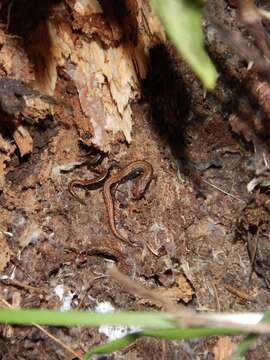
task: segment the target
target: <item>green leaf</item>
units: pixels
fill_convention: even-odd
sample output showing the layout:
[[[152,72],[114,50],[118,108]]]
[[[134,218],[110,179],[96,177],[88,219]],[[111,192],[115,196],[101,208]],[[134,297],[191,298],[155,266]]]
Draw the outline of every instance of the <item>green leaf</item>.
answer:
[[[238,334],[238,335],[242,333],[237,330],[233,329],[221,328],[176,328],[172,329],[150,330],[145,330],[128,335],[120,339],[114,340],[107,343],[96,346],[91,349],[84,355],[83,360],[87,360],[91,358],[92,355],[96,355],[107,354],[117,351],[133,342],[137,339],[141,337],[152,337],[164,339],[169,340],[181,340],[192,339],[204,336],[231,335]]]
[[[175,321],[173,316],[165,313],[149,312],[120,312],[101,314],[102,313],[75,311],[61,312],[46,310],[22,310],[0,309],[0,323],[17,324],[27,324],[32,325],[36,323],[40,325],[65,326],[87,326],[96,327],[104,324],[109,325],[121,325],[142,327],[151,329],[156,328],[172,328]]]
[[[120,339],[92,348],[89,352],[85,354],[84,359],[88,359],[92,355],[109,353],[118,350],[134,341],[138,338],[144,336],[175,340],[180,340],[195,338],[203,336],[220,335],[226,335],[245,334],[247,331],[231,328],[198,327],[184,328],[179,328],[179,319],[172,314],[156,312],[119,312],[103,314],[92,312],[73,311],[63,312],[44,310],[24,310],[0,309],[0,324],[22,324],[33,325],[37,324],[41,325],[62,326],[81,326],[96,327],[102,325],[117,325],[141,327],[143,330],[126,336]],[[244,350],[253,343],[247,341],[240,351]],[[263,321],[267,321],[270,317],[270,309],[265,315]],[[256,340],[253,336],[247,340]]]
[[[204,41],[202,27],[202,7],[203,1],[199,0],[151,0],[152,6],[156,13],[159,17],[165,28],[168,35],[182,56],[184,60],[188,62],[194,72],[201,80],[206,89],[213,89],[216,83],[217,75],[215,68],[204,49]]]
[[[90,359],[92,355],[96,355],[107,354],[114,352],[121,349],[126,346],[133,342],[138,338],[140,333],[133,333],[135,334],[130,334],[123,337],[119,339],[103,344],[94,347],[84,355],[82,360],[86,360]]]

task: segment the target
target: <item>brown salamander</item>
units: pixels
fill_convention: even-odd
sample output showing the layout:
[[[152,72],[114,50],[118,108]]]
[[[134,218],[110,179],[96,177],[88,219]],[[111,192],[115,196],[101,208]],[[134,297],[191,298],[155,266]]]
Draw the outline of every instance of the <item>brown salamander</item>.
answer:
[[[138,200],[142,197],[144,193],[152,178],[153,172],[153,168],[151,164],[146,161],[142,160],[138,160],[131,163],[121,170],[107,179],[104,185],[103,189],[103,193],[104,199],[108,214],[109,224],[112,231],[115,236],[121,240],[130,244],[134,245],[127,239],[118,232],[115,225],[114,210],[114,206],[112,197],[111,192],[111,187],[115,184],[121,182],[130,177],[138,177],[133,188],[133,197]]]
[[[74,189],[74,186],[83,186],[98,185],[104,181],[108,175],[109,171],[110,170],[104,170],[100,175],[94,178],[90,179],[75,179],[70,181],[68,185],[68,189],[71,195],[77,199],[81,204],[86,205],[85,201],[78,196]],[[91,166],[92,167],[97,164],[100,160],[102,156],[99,152],[94,157],[89,160],[87,160],[87,164]]]

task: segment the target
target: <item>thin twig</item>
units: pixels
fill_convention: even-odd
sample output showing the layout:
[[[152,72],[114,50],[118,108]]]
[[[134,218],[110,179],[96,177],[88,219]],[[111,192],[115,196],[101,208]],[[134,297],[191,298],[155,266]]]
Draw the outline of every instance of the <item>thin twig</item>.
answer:
[[[43,327],[37,324],[32,324],[41,331],[58,344],[62,347],[68,352],[77,358],[82,359],[82,358],[78,353],[71,349],[68,345],[64,344],[64,343],[49,332]],[[1,298],[0,297],[0,301],[4,304],[5,307],[12,309],[14,309],[14,307],[8,303],[5,299]]]
[[[254,296],[248,294],[242,290],[236,288],[228,284],[226,284],[225,287],[225,289],[235,296],[236,296],[241,299],[247,301],[253,301],[255,300]]]
[[[9,277],[7,276],[0,276],[0,282],[3,282],[4,285],[18,287],[16,288],[21,288],[26,290],[39,291],[41,290],[37,288],[27,284],[25,284]]]
[[[213,283],[212,282],[212,286],[213,288],[216,301],[216,303],[217,311],[220,312],[221,308],[218,294],[216,285]]]
[[[247,203],[245,201],[238,197],[234,195],[229,193],[215,185],[211,183],[206,180],[202,179],[202,181],[212,187],[229,196],[234,199],[243,203]]]
[[[151,247],[149,243],[146,242],[146,244],[145,242],[146,246],[151,253],[157,257],[159,257],[159,252],[155,250]]]
[[[45,334],[59,345],[65,349],[66,351],[70,353],[77,358],[82,359],[82,357],[80,355],[67,345],[63,343],[60,339],[57,338],[49,332],[43,327],[37,324],[32,324]]]

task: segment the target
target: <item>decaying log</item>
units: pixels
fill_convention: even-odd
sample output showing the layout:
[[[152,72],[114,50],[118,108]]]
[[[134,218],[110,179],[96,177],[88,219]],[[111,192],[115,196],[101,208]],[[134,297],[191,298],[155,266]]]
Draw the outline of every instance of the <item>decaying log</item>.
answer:
[[[165,41],[164,32],[157,19],[152,13],[148,2],[142,0],[109,2],[93,0],[80,0],[52,1],[38,2],[34,1],[5,2],[2,8],[7,18],[0,30],[0,76],[14,86],[0,91],[0,102],[3,114],[2,118],[5,122],[22,156],[32,152],[31,136],[23,126],[25,117],[34,123],[50,117],[69,126],[75,126],[78,132],[80,141],[87,146],[93,145],[102,151],[109,152],[111,144],[120,141],[132,142],[132,113],[130,103],[140,97],[140,83],[147,73],[149,51],[152,46]]]

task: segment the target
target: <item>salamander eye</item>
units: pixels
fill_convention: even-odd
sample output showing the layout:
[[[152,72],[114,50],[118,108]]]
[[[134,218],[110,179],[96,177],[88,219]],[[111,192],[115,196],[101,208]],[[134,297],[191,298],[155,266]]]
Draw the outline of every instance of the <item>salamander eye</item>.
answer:
[[[136,176],[141,175],[144,171],[144,169],[140,168],[138,168],[134,171],[136,171]]]
[[[137,176],[141,174],[142,172],[142,170],[140,169],[136,169],[135,172],[135,176]]]
[[[142,170],[137,168],[138,169],[135,169],[131,172],[129,173],[128,178],[131,179],[135,178],[141,174],[142,172]]]

